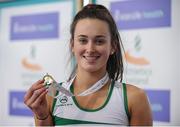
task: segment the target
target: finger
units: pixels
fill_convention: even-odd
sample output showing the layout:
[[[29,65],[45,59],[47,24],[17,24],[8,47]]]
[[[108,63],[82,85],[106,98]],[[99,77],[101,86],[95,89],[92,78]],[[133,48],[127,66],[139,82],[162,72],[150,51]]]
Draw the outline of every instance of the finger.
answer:
[[[45,89],[47,88],[43,87],[39,89],[34,91],[31,97],[26,101],[26,105],[30,107],[33,102],[37,99],[38,99],[39,96],[45,91],[47,90]]]
[[[48,90],[46,90],[39,96],[38,97],[32,104],[32,107],[34,108],[38,108],[36,107],[39,106],[44,99],[46,99],[46,95],[48,92]]]
[[[43,87],[42,83],[45,82],[43,80],[39,80],[33,84],[28,90],[24,97],[24,102],[26,102],[32,95],[34,91],[41,88],[42,87]]]
[[[32,85],[33,86],[29,88],[31,89],[29,90],[34,91],[44,86],[44,84],[43,86],[44,81],[45,80],[41,79],[39,80]]]

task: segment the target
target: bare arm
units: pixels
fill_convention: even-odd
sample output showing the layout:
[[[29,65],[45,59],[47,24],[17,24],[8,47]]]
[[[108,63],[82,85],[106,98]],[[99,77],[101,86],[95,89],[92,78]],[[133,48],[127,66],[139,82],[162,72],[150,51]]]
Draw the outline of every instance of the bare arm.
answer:
[[[153,122],[152,121],[152,114],[149,102],[148,103],[148,99],[145,92],[141,89],[138,88],[134,86],[128,85],[127,89],[128,97],[128,101],[130,116],[130,125],[135,126],[152,126]]]
[[[47,95],[46,94],[46,99],[48,103],[49,114],[46,116],[45,115],[45,119],[41,120],[37,118],[38,117],[34,115],[35,125],[38,126],[50,126],[54,125],[52,118],[52,110],[53,98]]]

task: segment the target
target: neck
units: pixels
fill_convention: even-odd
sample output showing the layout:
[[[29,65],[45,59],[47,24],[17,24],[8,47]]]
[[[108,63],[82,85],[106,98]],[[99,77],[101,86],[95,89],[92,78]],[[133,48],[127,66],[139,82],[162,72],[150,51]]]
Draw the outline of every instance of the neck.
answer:
[[[77,70],[77,74],[76,78],[74,82],[74,85],[77,86],[77,87],[82,89],[82,90],[86,89],[90,87],[94,84],[104,76],[105,76],[106,72],[106,69],[105,71],[97,72],[89,72],[81,71]]]

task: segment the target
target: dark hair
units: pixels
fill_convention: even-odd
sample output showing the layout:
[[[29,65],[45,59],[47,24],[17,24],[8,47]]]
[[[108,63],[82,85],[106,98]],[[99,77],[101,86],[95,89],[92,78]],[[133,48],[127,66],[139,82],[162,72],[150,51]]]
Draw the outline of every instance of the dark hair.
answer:
[[[81,10],[75,16],[70,28],[71,39],[71,43],[74,41],[72,41],[74,38],[74,34],[75,28],[79,20],[87,18],[96,19],[98,19],[107,22],[107,24],[108,24],[111,36],[111,43],[112,47],[116,50],[115,51],[112,55],[111,54],[107,62],[107,66],[106,69],[108,73],[110,78],[114,80],[116,80],[120,79],[120,81],[122,81],[123,75],[123,70],[124,70],[123,66],[123,62],[122,53],[121,49],[123,49],[123,47],[119,32],[118,31],[117,27],[114,20],[112,16],[108,10],[107,8],[102,5],[90,4],[88,4]],[[72,73],[73,73],[76,71],[74,70]]]

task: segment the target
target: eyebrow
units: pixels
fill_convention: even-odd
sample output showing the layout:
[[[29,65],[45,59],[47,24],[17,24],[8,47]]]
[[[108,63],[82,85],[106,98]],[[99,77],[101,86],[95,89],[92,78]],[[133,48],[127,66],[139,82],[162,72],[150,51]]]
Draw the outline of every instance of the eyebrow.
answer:
[[[95,38],[106,38],[106,36],[104,35],[96,35]],[[83,35],[78,35],[78,37],[86,37],[87,38],[89,36]]]

